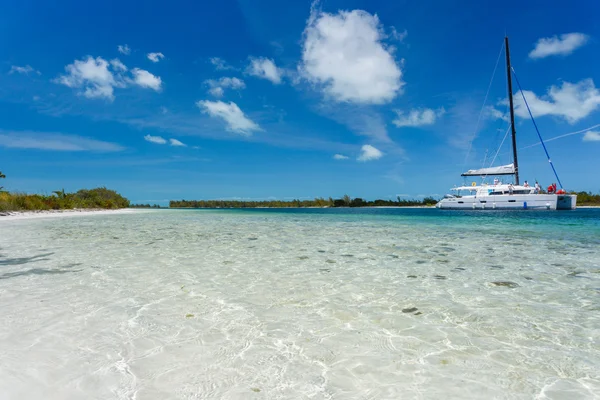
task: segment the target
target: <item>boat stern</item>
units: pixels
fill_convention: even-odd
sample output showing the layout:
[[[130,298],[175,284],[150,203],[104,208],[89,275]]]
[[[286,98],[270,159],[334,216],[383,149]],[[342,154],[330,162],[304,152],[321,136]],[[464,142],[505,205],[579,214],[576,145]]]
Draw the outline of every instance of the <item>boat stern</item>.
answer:
[[[557,205],[556,209],[559,210],[572,210],[576,209],[576,205],[577,195],[558,195],[557,198]]]

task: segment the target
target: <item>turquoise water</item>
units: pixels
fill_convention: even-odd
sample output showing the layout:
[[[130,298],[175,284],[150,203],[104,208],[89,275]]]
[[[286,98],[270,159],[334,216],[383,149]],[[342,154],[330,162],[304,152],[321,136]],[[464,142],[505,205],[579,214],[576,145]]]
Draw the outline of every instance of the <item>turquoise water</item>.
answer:
[[[31,399],[198,399],[357,399],[518,398],[593,399],[600,389],[600,209],[582,209],[565,212],[465,212],[430,209],[328,209],[262,210],[153,210],[120,215],[99,215],[0,222],[0,398]]]

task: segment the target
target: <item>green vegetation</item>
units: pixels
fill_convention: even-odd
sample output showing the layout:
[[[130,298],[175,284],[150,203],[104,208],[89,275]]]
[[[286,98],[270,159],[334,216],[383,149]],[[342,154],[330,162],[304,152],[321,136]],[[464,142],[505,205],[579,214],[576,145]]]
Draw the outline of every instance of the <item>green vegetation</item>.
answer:
[[[580,206],[600,206],[600,194],[592,194],[591,192],[587,192],[581,191],[583,192],[571,192],[571,194],[576,194],[577,196],[577,205]]]
[[[51,210],[81,208],[95,208],[112,209],[125,208],[129,206],[129,201],[115,191],[103,187],[89,190],[85,189],[80,190],[75,193],[67,193],[63,190],[54,192],[50,195],[29,194],[19,193],[0,192],[0,211],[44,210]]]
[[[388,206],[398,207],[409,206],[432,206],[436,204],[437,200],[431,197],[427,197],[422,200],[403,200],[398,197],[396,201],[379,199],[374,201],[367,201],[361,198],[353,198],[345,194],[344,198],[336,199],[331,198],[326,199],[322,198],[316,198],[313,200],[299,200],[285,201],[277,200],[255,201],[217,200],[190,200],[170,201],[169,207],[174,208],[257,208],[261,207],[270,208],[296,208],[319,207],[365,207]]]
[[[129,208],[161,208],[161,206],[157,204],[152,205],[148,204],[131,204],[130,203]]]

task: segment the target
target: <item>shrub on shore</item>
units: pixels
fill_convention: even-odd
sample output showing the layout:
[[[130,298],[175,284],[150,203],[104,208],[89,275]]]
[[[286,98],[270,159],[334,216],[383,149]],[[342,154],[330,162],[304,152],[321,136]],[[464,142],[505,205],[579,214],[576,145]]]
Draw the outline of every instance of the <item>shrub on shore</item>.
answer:
[[[276,208],[333,207],[370,207],[385,206],[392,207],[415,206],[434,206],[438,201],[431,197],[426,197],[421,200],[400,199],[399,196],[396,201],[379,199],[374,201],[367,201],[361,198],[353,198],[346,195],[342,198],[338,199],[328,198],[316,198],[313,200],[297,200],[285,201],[277,200],[255,201],[219,200],[171,200],[169,206],[172,208],[255,208],[259,207]]]
[[[74,193],[66,193],[64,191],[57,191],[50,195],[0,192],[0,211],[44,210],[72,209],[77,208],[91,208],[114,209],[125,208],[129,206],[129,200],[115,191],[102,187],[89,190],[85,189],[80,190]]]

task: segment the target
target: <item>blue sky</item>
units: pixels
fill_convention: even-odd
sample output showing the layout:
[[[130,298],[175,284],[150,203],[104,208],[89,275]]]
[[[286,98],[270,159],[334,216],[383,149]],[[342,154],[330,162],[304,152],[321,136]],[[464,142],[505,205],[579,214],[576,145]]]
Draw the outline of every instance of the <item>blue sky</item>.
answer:
[[[503,54],[495,71],[505,32],[511,40],[511,58],[544,139],[552,139],[546,143],[565,188],[600,192],[600,68],[600,2],[574,1],[567,7],[559,1],[462,1],[460,8],[446,1],[272,1],[226,0],[219,2],[157,2],[5,1],[0,18],[0,168],[8,177],[2,184],[11,191],[46,192],[103,186],[116,189],[135,202],[165,202],[170,199],[265,198],[305,198],[349,195],[368,199],[441,195],[462,182],[461,171],[490,165],[499,147],[495,165],[511,163],[509,138],[500,146],[508,127],[506,120],[506,77]],[[515,97],[521,178],[548,184],[555,180],[520,99]]]

